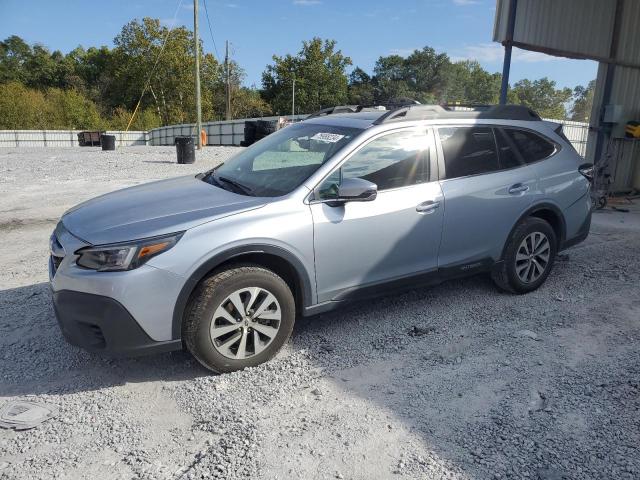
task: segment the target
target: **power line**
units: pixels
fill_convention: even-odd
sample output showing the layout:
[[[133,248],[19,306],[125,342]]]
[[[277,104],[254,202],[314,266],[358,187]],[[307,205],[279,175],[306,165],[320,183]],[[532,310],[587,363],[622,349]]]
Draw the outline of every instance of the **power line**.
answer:
[[[207,6],[207,1],[203,0],[207,22],[212,42],[213,42],[215,53],[216,51],[216,58],[220,58],[214,38],[213,34],[212,27],[209,16]]]

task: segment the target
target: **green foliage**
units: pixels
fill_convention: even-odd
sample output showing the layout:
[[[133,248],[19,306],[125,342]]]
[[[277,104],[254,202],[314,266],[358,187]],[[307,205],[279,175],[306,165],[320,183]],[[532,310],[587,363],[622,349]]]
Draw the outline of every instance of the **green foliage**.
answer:
[[[70,89],[64,90],[57,88],[51,88],[46,91],[45,96],[47,103],[46,109],[47,115],[47,128],[56,129],[62,129],[66,128],[77,129],[87,129],[89,128],[106,129],[106,123],[101,117],[95,104],[82,95],[76,89]]]
[[[499,93],[501,75],[488,73],[476,61],[467,61],[452,63],[446,54],[440,53],[429,47],[425,47],[421,50],[416,50],[406,58],[396,55],[381,57],[375,63],[373,77],[357,67],[349,77],[349,102],[357,104],[387,103],[394,99],[409,98],[425,103],[496,103]]]
[[[482,68],[478,62],[467,60],[449,64],[446,70],[446,87],[443,93],[444,100],[448,103],[494,104],[498,102],[500,89],[501,75],[498,73],[491,74]]]
[[[312,40],[303,42],[302,48],[297,55],[293,56],[289,54],[283,57],[273,56],[273,64],[268,65],[262,76],[263,89],[262,93],[264,98],[271,106],[274,112],[278,114],[287,114],[291,112],[293,80],[295,76],[296,96],[296,113],[317,111],[321,108],[345,103],[348,97],[348,85],[346,71],[346,67],[352,64],[351,59],[343,55],[341,51],[336,49],[336,42],[332,40],[323,40],[315,36]]]
[[[7,83],[0,84],[0,129],[43,129],[48,128],[47,117],[47,104],[45,96],[42,92],[25,87],[22,83],[14,80]]]
[[[348,102],[351,104],[370,105],[374,103],[375,99],[375,89],[373,85],[371,77],[366,72],[357,66],[349,76],[349,98]]]
[[[152,108],[147,108],[143,109],[139,109],[128,130],[139,131],[147,131],[162,126],[160,119],[156,111]],[[125,130],[128,125],[132,115],[132,112],[118,106],[113,112],[109,124],[109,129],[114,130]]]
[[[0,42],[0,129],[54,128],[125,129],[144,91],[130,129],[145,130],[168,124],[195,122],[194,48],[192,31],[182,26],[170,30],[157,19],[144,18],[126,23],[114,40],[115,48],[79,46],[65,55],[38,44],[30,45],[18,36],[11,36]],[[424,103],[497,103],[501,77],[500,73],[489,73],[476,61],[451,61],[447,55],[428,47],[416,50],[406,57],[392,55],[378,57],[371,75],[357,66],[347,75],[351,60],[338,49],[335,41],[316,37],[302,43],[300,51],[294,55],[275,56],[262,75],[262,90],[243,87],[244,71],[233,60],[229,65],[232,119],[290,113],[293,78],[296,86],[296,113],[309,113],[324,107],[343,104],[382,104],[398,98],[412,98]],[[596,82],[573,89],[558,89],[553,81],[544,79],[517,81],[508,92],[510,102],[529,106],[545,117],[566,118],[568,109],[572,119],[584,121],[590,114]],[[226,75],[225,68],[212,54],[202,53],[200,61],[203,120],[225,119]]]
[[[271,115],[271,107],[261,96],[259,92],[253,89],[245,88],[241,88],[232,92],[231,106],[232,118],[249,118],[267,116]]]
[[[0,43],[0,86],[16,95],[4,95],[0,103],[0,122],[4,125],[18,125],[4,128],[126,128],[143,91],[142,100],[130,128],[144,130],[166,124],[195,122],[195,95],[193,41],[192,32],[182,26],[170,31],[156,19],[146,18],[127,23],[114,40],[115,48],[102,47],[85,49],[78,47],[65,55],[57,51],[52,52],[40,45],[30,46],[19,37],[11,36]],[[202,111],[204,120],[217,120],[225,117],[225,68],[210,54],[204,53],[200,59],[201,75]],[[230,62],[229,73],[232,90],[232,116],[269,114],[270,110],[257,91],[241,87],[245,72],[234,62]],[[25,114],[20,114],[20,108],[26,108]],[[166,36],[167,41],[163,50],[162,45]]]
[[[571,111],[571,120],[584,122],[588,122],[590,117],[594,98],[595,86],[595,80],[591,80],[586,87],[578,85],[574,88],[573,95],[574,102]]]
[[[508,93],[508,99],[509,103],[525,105],[537,112],[541,117],[557,119],[563,119],[567,118],[567,112],[565,106],[572,96],[572,90],[568,88],[560,89],[556,89],[556,83],[546,77],[533,81],[526,79],[521,80],[515,83]]]
[[[26,87],[17,81],[0,84],[0,129],[82,129],[91,128],[101,129],[106,127],[106,123],[101,117],[95,104],[74,89],[63,90],[55,87],[48,88],[44,92]]]

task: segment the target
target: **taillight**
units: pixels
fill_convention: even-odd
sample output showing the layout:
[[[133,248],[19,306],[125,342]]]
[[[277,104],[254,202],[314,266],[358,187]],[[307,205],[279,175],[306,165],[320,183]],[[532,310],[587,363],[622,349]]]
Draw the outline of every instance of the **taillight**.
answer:
[[[591,182],[592,180],[593,182],[594,172],[594,168],[593,164],[589,163],[586,163],[581,165],[578,169],[581,174]]]

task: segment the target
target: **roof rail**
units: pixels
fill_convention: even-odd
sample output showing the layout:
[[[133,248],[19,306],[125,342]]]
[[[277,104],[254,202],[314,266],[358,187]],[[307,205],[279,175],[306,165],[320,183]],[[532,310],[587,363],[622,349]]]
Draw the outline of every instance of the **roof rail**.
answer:
[[[309,115],[307,119],[339,113],[355,113],[363,111],[368,111],[379,110],[383,108],[390,110],[413,105],[420,105],[419,101],[412,99],[402,97],[404,98],[390,99],[387,103],[369,104],[347,105],[341,105],[325,108]]]
[[[532,110],[525,106],[519,105],[474,105],[472,111],[456,111],[451,109],[456,105],[449,105],[445,106],[437,105],[414,105],[403,107],[388,111],[373,122],[374,125],[397,121],[468,118],[504,119],[508,120],[539,121],[541,120],[540,116]]]
[[[354,113],[358,111],[359,105],[338,105],[340,106],[335,106],[322,109],[316,112],[309,115],[306,119],[309,119],[317,117],[324,116],[336,113]]]

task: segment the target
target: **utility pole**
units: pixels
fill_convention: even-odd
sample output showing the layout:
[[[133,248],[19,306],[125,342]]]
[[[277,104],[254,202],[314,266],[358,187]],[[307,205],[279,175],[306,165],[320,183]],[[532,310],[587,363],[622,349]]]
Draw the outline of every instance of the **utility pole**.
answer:
[[[194,39],[195,61],[195,87],[197,123],[197,148],[201,150],[202,146],[201,132],[202,128],[201,102],[200,79],[200,58],[198,28],[198,8],[199,0],[194,0],[193,7],[194,5]]]
[[[231,86],[230,81],[229,58],[229,43],[227,39],[226,43],[225,60],[226,85],[226,120],[231,120]]]
[[[295,72],[293,72],[292,92],[292,121],[294,120],[295,110],[295,83],[296,79],[295,76]]]

